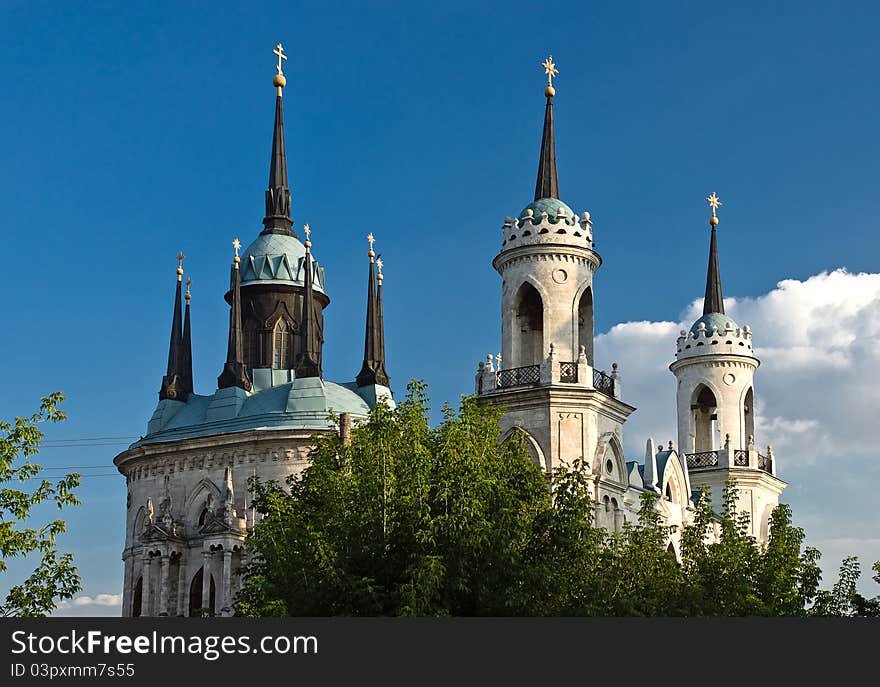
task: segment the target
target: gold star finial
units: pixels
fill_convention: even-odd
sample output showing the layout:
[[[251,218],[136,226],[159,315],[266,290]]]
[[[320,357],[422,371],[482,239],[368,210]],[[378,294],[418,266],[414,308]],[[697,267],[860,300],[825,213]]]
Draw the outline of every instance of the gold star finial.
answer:
[[[718,218],[716,212],[717,208],[723,205],[715,192],[711,192],[713,193],[705,199],[711,207],[712,211],[712,215],[710,219],[710,223],[715,227],[718,223]]]
[[[273,84],[277,89],[277,95],[280,97],[282,93],[282,89],[286,84],[286,80],[282,70],[282,61],[288,59],[286,55],[284,55],[282,43],[278,43],[273,53],[278,56],[276,68],[277,72],[273,79]]]
[[[235,252],[234,257],[234,261],[236,265],[240,262],[239,251],[241,247],[241,243],[237,237],[232,242]]]
[[[544,68],[545,73],[547,76],[547,86],[545,90],[545,95],[552,98],[555,94],[555,89],[552,83],[553,78],[559,74],[558,70],[553,62],[552,54],[540,65]]]
[[[308,253],[311,246],[310,236],[311,230],[309,224],[304,224],[303,231],[306,237],[306,240],[304,244]]]
[[[178,263],[177,270],[178,281],[181,281],[183,273],[182,263],[185,257],[182,251],[179,251],[177,258]]]
[[[186,282],[186,290],[185,297],[188,302],[191,298],[190,287],[192,282],[191,278],[188,278]]]
[[[381,254],[377,255],[376,263],[378,272],[377,277],[380,283],[384,277],[382,271],[384,264],[381,258]]]
[[[375,239],[371,231],[366,237],[370,245],[370,248],[368,254],[372,262],[375,255],[373,248],[373,246]]]

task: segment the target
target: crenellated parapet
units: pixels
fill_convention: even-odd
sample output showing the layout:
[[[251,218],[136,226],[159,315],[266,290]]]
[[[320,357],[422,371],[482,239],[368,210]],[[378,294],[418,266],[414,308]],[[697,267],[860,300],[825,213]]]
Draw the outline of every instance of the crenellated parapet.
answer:
[[[753,356],[752,333],[749,326],[738,327],[729,319],[720,329],[718,324],[713,324],[710,329],[704,321],[699,321],[689,332],[682,329],[676,343],[676,359],[680,360],[693,357],[717,354],[731,354],[747,356]]]
[[[524,210],[520,218],[506,217],[502,226],[503,237],[502,242],[502,251],[528,245],[555,244],[563,244],[592,249],[593,245],[592,221],[588,212],[584,212],[579,220],[566,205],[553,199],[543,199],[532,204]],[[539,214],[531,207],[542,203],[555,207],[541,210]]]

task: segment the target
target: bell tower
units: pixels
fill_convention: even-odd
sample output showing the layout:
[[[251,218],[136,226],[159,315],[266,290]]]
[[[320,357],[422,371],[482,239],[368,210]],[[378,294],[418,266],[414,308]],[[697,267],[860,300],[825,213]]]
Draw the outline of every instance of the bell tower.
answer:
[[[622,424],[634,408],[620,400],[620,378],[615,366],[612,375],[594,369],[594,275],[603,262],[593,246],[593,227],[588,211],[579,217],[560,199],[556,159],[553,79],[559,72],[550,56],[542,65],[547,76],[545,111],[534,200],[515,218],[504,219],[501,250],[492,263],[502,279],[501,354],[480,364],[476,382],[479,402],[504,406],[502,430],[506,438],[516,433],[523,438],[535,461],[547,471],[579,461],[593,474],[597,502],[606,497],[622,515],[624,493],[628,484],[627,468],[622,451]]]
[[[692,485],[707,484],[711,489],[712,501],[716,508],[721,506],[724,486],[729,479],[736,479],[740,491],[739,509],[751,513],[752,534],[760,540],[766,540],[768,518],[786,484],[776,477],[776,460],[769,445],[764,453],[756,448],[755,437],[754,375],[760,364],[752,350],[752,332],[748,325],[741,327],[724,311],[717,245],[718,208],[722,203],[713,192],[707,199],[712,213],[710,219],[711,234],[703,314],[688,331],[682,330],[677,341],[676,360],[669,366],[677,380],[677,411],[679,448],[685,454]]]

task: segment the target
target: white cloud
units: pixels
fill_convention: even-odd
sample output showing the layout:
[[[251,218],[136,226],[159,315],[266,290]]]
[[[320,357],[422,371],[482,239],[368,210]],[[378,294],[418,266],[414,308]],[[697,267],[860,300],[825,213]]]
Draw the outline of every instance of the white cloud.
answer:
[[[98,594],[92,597],[84,595],[60,602],[52,614],[56,617],[117,617],[121,615],[122,596],[118,594]]]
[[[880,454],[877,429],[880,418],[880,274],[852,274],[841,268],[802,280],[786,279],[770,292],[757,298],[725,298],[725,311],[741,325],[747,324],[753,329],[755,354],[763,362],[755,377],[756,439],[759,445],[773,444],[781,476],[791,485],[782,497],[793,506],[796,519],[806,527],[809,539],[818,546],[824,542],[834,550],[827,552],[828,573],[836,566],[848,541],[862,558],[864,570],[880,557],[880,527],[875,508],[874,485],[880,478]],[[702,298],[687,305],[680,322],[631,322],[617,325],[596,339],[596,359],[604,366],[615,360],[621,367],[623,399],[639,408],[626,423],[624,434],[627,457],[641,459],[647,437],[665,441],[676,438],[674,377],[667,367],[673,360],[678,330],[688,328],[701,314]]]

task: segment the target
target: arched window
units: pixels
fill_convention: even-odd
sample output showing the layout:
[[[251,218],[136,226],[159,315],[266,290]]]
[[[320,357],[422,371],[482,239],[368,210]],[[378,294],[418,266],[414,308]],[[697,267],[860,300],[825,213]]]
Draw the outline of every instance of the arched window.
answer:
[[[290,327],[282,317],[276,324],[274,329],[273,344],[273,368],[278,369],[289,369]]]
[[[753,389],[749,388],[744,399],[743,410],[744,431],[745,435],[742,439],[742,447],[748,447],[749,437],[754,438],[755,430],[754,412]]]
[[[139,577],[132,592],[131,617],[140,617],[142,613],[143,578]]]
[[[515,314],[516,318],[513,341],[514,345],[514,359],[511,367],[519,367],[540,364],[545,355],[543,337],[543,304],[540,294],[530,283],[524,283],[520,288],[516,299]]]
[[[666,500],[671,501],[673,501],[672,489],[669,483],[667,483],[665,490],[665,496]]]
[[[244,325],[244,350],[245,364],[247,368],[252,369],[261,367],[262,363],[260,351],[260,335],[258,329],[257,323],[252,320],[247,320]]]
[[[579,347],[584,345],[587,362],[591,367],[594,363],[594,328],[593,299],[592,288],[588,287],[582,295],[579,301],[577,314],[578,320],[578,347],[576,352],[579,352]]]
[[[691,406],[693,417],[693,423],[692,427],[695,445],[695,452],[700,452],[716,450],[717,420],[717,404],[715,396],[711,390],[705,385],[700,385],[694,392],[694,400]]]
[[[215,582],[212,574],[210,581],[209,603],[207,605],[203,604],[202,593],[204,568],[202,566],[194,576],[190,585],[189,606],[189,617],[200,617],[202,613],[202,608],[207,607],[213,615],[215,607],[216,595]]]

